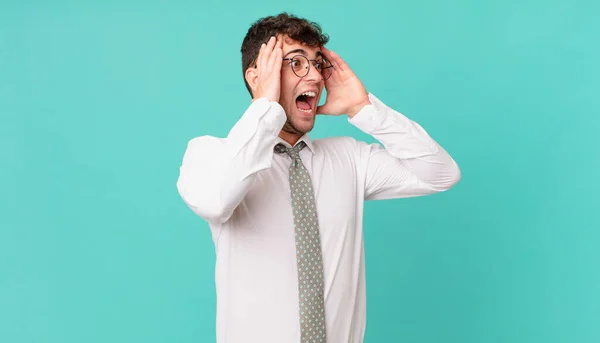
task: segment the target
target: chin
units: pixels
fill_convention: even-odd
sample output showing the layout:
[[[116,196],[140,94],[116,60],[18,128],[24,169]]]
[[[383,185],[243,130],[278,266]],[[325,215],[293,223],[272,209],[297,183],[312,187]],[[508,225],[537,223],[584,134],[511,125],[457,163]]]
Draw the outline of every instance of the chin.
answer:
[[[293,116],[292,121],[292,122],[296,128],[305,132],[311,131],[315,123],[315,116],[313,112],[313,114],[309,114],[297,111],[296,110]]]
[[[294,126],[302,133],[307,133],[311,131],[314,127],[314,121],[309,122],[311,123],[300,123]]]
[[[298,119],[300,118],[295,117],[288,121],[285,126],[287,126],[287,131],[291,133],[298,134],[304,134],[310,132],[313,128],[315,122],[313,117],[312,119],[304,118]]]
[[[305,134],[313,130],[314,125],[309,125],[311,126],[301,126],[296,128],[303,134]]]

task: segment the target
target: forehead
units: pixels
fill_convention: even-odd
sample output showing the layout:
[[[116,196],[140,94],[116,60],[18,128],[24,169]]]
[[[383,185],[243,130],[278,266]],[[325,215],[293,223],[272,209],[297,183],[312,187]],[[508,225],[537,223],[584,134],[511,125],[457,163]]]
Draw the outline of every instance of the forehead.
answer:
[[[283,55],[289,57],[296,54],[304,55],[310,58],[314,58],[323,56],[320,47],[312,47],[297,41],[285,36],[283,42]]]

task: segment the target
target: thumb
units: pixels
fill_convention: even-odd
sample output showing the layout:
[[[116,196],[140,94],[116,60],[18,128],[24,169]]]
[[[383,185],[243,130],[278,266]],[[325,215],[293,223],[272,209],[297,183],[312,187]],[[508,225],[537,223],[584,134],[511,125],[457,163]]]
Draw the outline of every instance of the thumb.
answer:
[[[319,106],[317,106],[316,114],[318,115],[323,114],[327,114],[329,109],[329,106],[326,101],[323,105]]]

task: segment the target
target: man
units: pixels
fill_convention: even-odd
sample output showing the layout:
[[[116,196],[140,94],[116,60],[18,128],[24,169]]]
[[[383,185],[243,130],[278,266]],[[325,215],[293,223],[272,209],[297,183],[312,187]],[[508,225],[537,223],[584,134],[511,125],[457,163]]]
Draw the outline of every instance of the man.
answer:
[[[293,343],[300,342],[357,343],[363,341],[366,321],[365,270],[363,255],[363,204],[365,200],[413,197],[448,190],[460,180],[460,171],[453,159],[416,123],[387,106],[367,90],[342,58],[324,46],[328,40],[317,24],[286,14],[258,20],[249,30],[242,44],[242,61],[246,85],[253,101],[225,138],[202,136],[191,140],[184,155],[177,186],[184,201],[193,211],[209,223],[216,250],[217,343]],[[375,138],[382,144],[369,144],[347,137],[310,140],[308,133],[313,128],[316,114],[347,115],[349,122]],[[318,106],[324,87],[328,92],[323,106]]]

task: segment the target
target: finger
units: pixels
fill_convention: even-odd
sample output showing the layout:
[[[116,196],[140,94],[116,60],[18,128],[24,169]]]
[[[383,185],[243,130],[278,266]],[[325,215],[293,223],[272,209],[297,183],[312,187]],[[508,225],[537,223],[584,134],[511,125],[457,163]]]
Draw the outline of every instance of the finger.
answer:
[[[265,67],[264,59],[266,47],[266,45],[264,42],[261,46],[257,60],[257,65],[259,77],[263,72]]]
[[[324,46],[321,47],[321,52],[326,60],[332,62],[332,58],[330,56],[330,51]]]
[[[280,43],[278,38],[278,40],[274,45],[273,51],[269,57],[268,66],[268,70],[271,71],[277,70],[277,64],[281,64],[282,63],[278,63],[280,49],[279,47]]]
[[[259,75],[262,74],[267,71],[268,65],[268,59],[270,55],[270,53],[272,49],[271,42],[274,38],[272,37],[266,43],[261,44],[261,49],[259,53],[259,57],[260,61],[259,66]]]
[[[325,114],[327,114],[329,109],[327,108],[329,107],[328,100],[329,99],[325,98],[325,102],[323,105],[317,106],[316,113],[316,115]]]
[[[345,60],[340,57],[336,52],[332,51],[331,50],[331,54],[334,59],[341,69],[344,71],[348,69],[349,69],[349,67]]]
[[[322,105],[317,107],[316,114],[317,115],[330,115],[332,114],[332,110],[327,102],[326,102]]]
[[[322,46],[321,49],[321,51],[324,55],[326,60],[327,60],[333,64],[334,64],[335,67],[335,61],[334,61],[332,56],[331,55],[331,51],[324,46]]]
[[[331,54],[331,50],[328,49],[324,46],[321,47],[321,52],[322,52],[326,60],[330,62],[333,67],[332,70],[332,74],[325,82],[325,86],[327,87],[329,83],[334,83],[339,82],[339,78],[341,74],[342,70],[341,69],[334,59]]]
[[[282,67],[283,51],[283,43],[284,37],[282,36],[280,36],[277,43],[278,55],[276,59],[276,69],[279,73],[280,72]]]
[[[265,57],[266,61],[265,60],[266,66],[266,70],[270,72],[272,69],[272,60],[273,56],[275,53],[275,49],[277,42],[276,36],[272,36],[269,40],[266,47],[266,52],[267,52]]]
[[[282,67],[283,51],[281,44],[282,45],[281,43],[279,47],[278,45],[275,61],[275,70],[279,75],[281,72]]]
[[[278,39],[276,46],[276,47],[280,49],[282,53],[283,47],[283,42],[284,38],[283,36],[279,36]]]
[[[326,58],[335,66],[333,67],[342,71],[346,70],[349,67],[346,63],[338,54],[333,51],[326,48],[327,47],[322,47],[322,50],[325,50]]]

